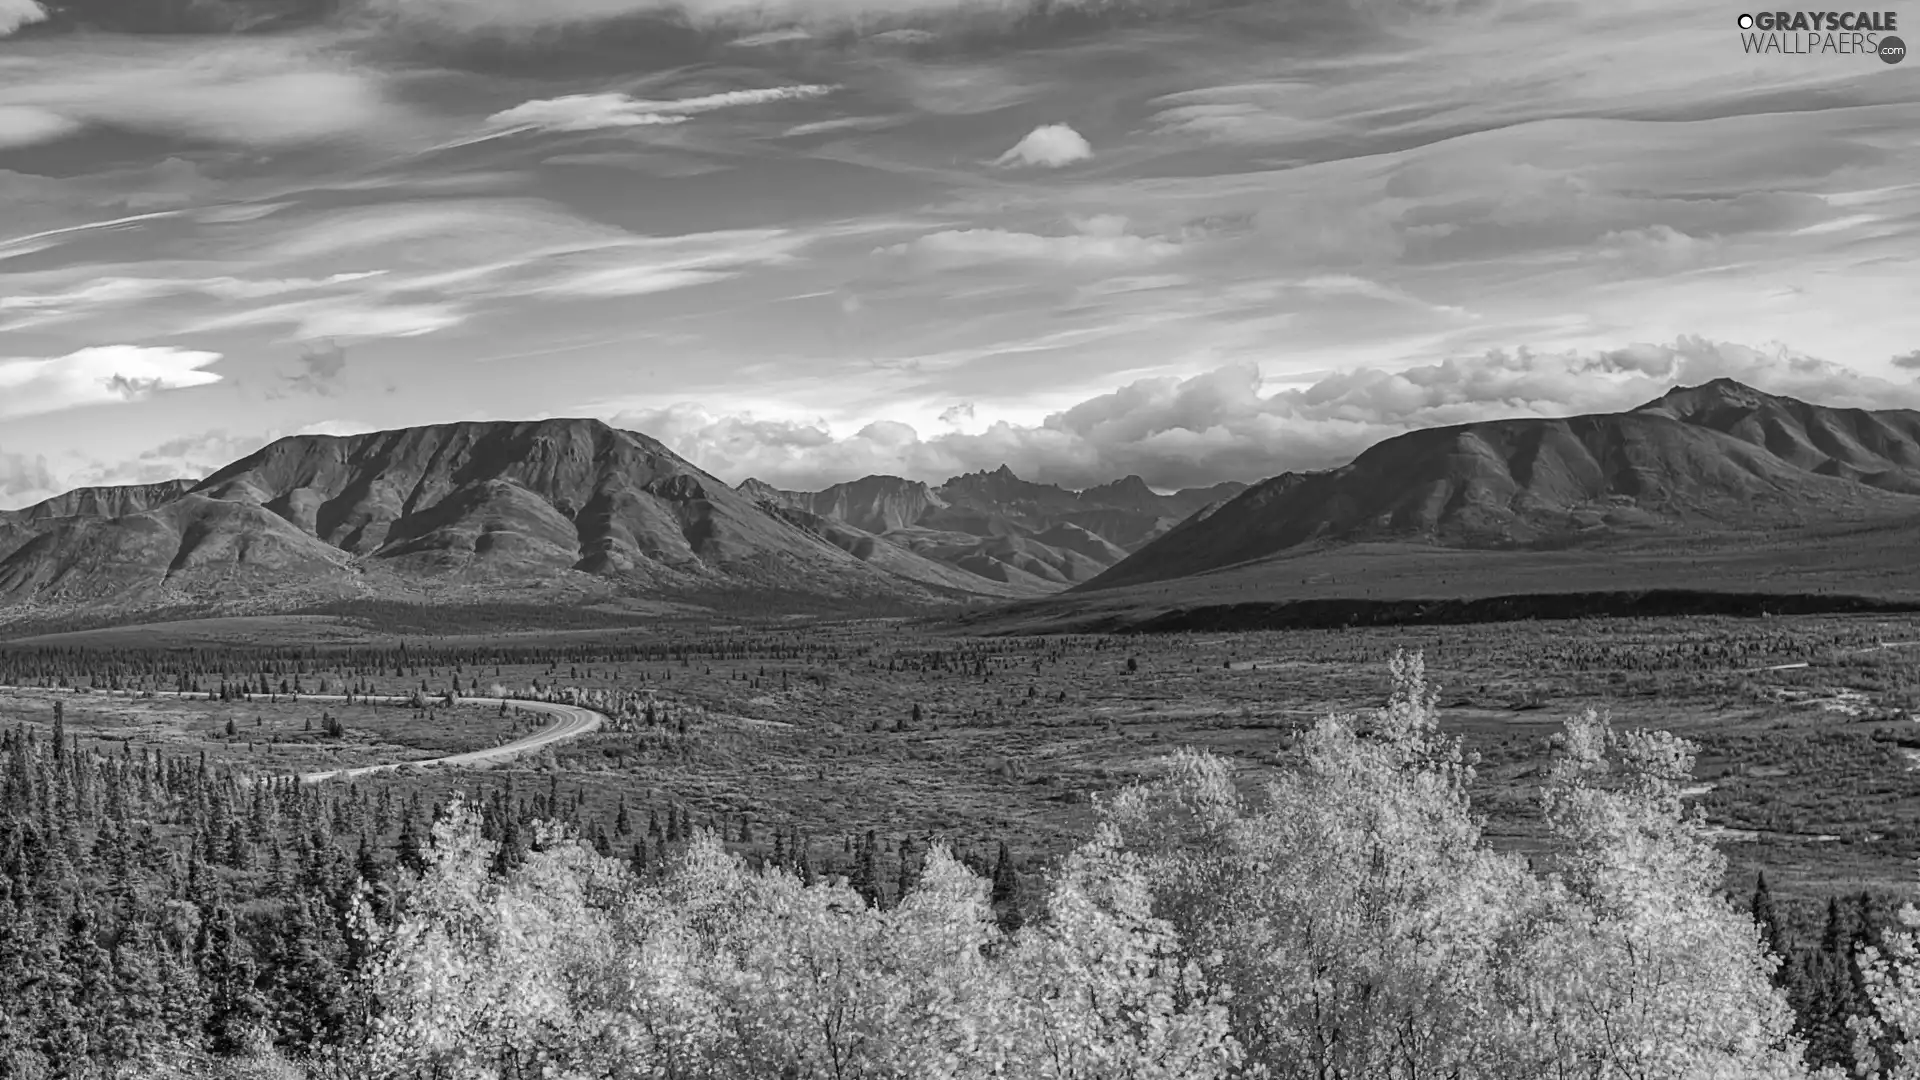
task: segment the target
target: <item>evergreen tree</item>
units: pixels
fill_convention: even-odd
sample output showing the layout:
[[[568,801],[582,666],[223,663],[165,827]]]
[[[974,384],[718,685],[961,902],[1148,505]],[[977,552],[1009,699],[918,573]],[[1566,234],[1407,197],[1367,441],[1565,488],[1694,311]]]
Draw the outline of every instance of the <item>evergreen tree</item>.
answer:
[[[1009,848],[1003,840],[998,846],[997,858],[992,870],[990,899],[996,913],[996,917],[1005,932],[1010,933],[1018,929],[1023,920],[1017,905],[1019,882]]]
[[[256,987],[257,968],[250,946],[240,932],[233,909],[220,902],[205,913],[195,950],[200,980],[206,991],[207,1009],[203,1027],[211,1050],[226,1055],[250,1052],[259,1045],[266,1010]]]
[[[1788,955],[1783,933],[1763,871],[1757,875],[1756,886],[1749,905],[1750,912],[1760,931],[1762,943],[1768,953],[1782,961],[1775,974],[1774,981],[1776,986],[1785,985],[1790,967],[1786,962]]]

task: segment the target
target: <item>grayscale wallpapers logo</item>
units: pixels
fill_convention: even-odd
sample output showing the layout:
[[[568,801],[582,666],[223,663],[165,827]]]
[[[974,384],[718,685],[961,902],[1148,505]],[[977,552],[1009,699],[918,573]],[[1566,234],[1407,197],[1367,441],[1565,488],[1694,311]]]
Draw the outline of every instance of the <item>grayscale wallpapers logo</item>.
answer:
[[[1744,52],[1751,54],[1810,55],[1862,55],[1874,57],[1889,65],[1901,62],[1907,56],[1904,41],[1893,33],[1898,29],[1897,12],[1795,12],[1771,11],[1739,15],[1737,21]]]

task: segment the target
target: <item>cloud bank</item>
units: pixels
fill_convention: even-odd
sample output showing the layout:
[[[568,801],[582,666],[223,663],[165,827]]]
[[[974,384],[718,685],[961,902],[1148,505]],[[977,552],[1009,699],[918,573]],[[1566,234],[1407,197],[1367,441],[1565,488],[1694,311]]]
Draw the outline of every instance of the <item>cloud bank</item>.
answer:
[[[169,43],[138,38],[90,38],[61,43],[65,47],[8,58],[0,74],[0,147],[21,146],[53,140],[99,124],[225,144],[279,148],[376,133],[390,126],[398,111],[385,98],[378,78],[335,55],[289,40],[195,38]],[[0,0],[0,27],[5,25],[7,5],[19,0]]]
[[[787,488],[814,489],[877,472],[937,482],[955,474],[1007,464],[1023,477],[1083,489],[1135,472],[1157,487],[1204,486],[1229,478],[1252,482],[1284,471],[1334,468],[1380,440],[1420,428],[1516,417],[1550,417],[1625,410],[1652,400],[1672,388],[1729,376],[1763,390],[1834,406],[1867,407],[1920,406],[1920,386],[1896,384],[1784,348],[1763,349],[1687,336],[1675,342],[1595,353],[1499,351],[1396,371],[1366,368],[1329,375],[1309,385],[1270,392],[1254,365],[1226,365],[1186,379],[1157,378],[1135,381],[1024,426],[999,421],[975,432],[949,431],[925,436],[906,423],[878,420],[848,435],[835,435],[828,425],[719,414],[690,403],[621,415],[615,423],[656,436],[707,470],[733,483],[753,476]],[[940,417],[947,424],[970,414],[956,405]]]

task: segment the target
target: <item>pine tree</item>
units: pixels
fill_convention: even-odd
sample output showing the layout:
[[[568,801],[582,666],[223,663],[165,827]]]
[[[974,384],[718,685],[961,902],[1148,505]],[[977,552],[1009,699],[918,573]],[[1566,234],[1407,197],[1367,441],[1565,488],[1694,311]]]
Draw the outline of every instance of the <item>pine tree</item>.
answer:
[[[896,886],[896,902],[902,901],[919,886],[923,854],[919,851],[911,838],[904,838],[899,845],[899,870]]]
[[[210,1048],[217,1053],[230,1055],[249,1051],[257,1045],[266,1010],[256,988],[256,967],[250,946],[239,931],[234,912],[222,902],[205,914],[196,948],[200,978],[207,994],[207,1013],[204,1028]]]
[[[855,857],[853,872],[849,878],[849,885],[862,896],[870,907],[882,907],[886,898],[881,883],[881,876],[878,861],[878,842],[874,832],[869,830],[863,842],[854,853]]]
[[[1763,871],[1757,875],[1756,886],[1749,905],[1750,912],[1761,933],[1762,942],[1768,953],[1781,960],[1781,967],[1775,972],[1774,982],[1776,986],[1785,985],[1788,966],[1785,962],[1787,954],[1783,933]]]
[[[997,858],[992,871],[990,900],[996,912],[997,919],[1004,931],[1010,933],[1018,929],[1023,920],[1017,906],[1018,890],[1018,878],[1009,849],[1005,842],[1001,841],[998,846]]]

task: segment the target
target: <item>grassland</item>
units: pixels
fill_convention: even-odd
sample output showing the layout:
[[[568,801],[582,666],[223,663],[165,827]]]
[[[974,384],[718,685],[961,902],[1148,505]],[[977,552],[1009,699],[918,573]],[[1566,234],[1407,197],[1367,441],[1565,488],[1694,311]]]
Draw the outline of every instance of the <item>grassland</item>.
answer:
[[[48,723],[57,700],[63,710],[65,729],[84,746],[105,753],[154,750],[168,754],[205,755],[209,763],[256,775],[290,775],[305,771],[423,760],[490,747],[532,730],[544,719],[530,714],[500,715],[497,707],[474,704],[418,710],[403,705],[353,703],[261,695],[250,701],[223,702],[201,698],[123,696],[100,693],[26,690],[0,694],[0,725]],[[338,720],[343,730],[337,736],[328,734],[327,718]]]

